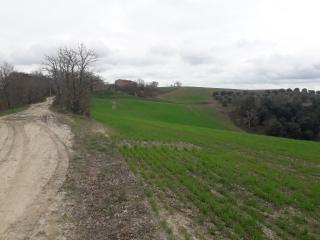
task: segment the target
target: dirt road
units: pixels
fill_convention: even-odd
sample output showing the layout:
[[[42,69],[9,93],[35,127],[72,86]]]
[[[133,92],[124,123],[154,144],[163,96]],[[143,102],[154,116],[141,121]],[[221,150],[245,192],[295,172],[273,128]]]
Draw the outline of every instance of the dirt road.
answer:
[[[68,167],[69,151],[71,144],[72,135],[70,129],[65,125],[59,124],[54,113],[48,109],[52,102],[52,98],[48,98],[46,102],[35,104],[26,110],[15,114],[0,118],[0,240],[9,239],[57,239],[49,236],[55,236],[58,228],[46,223],[48,214],[57,208],[58,191],[64,180]]]

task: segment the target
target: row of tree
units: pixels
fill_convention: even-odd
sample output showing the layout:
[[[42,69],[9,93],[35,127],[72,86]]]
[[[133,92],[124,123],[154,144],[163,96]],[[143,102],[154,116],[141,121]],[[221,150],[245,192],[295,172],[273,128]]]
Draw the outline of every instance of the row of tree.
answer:
[[[142,79],[138,79],[136,82],[135,86],[131,90],[131,92],[134,92],[134,95],[141,97],[154,97],[158,93],[157,89],[159,85],[159,83],[155,81],[151,82],[146,82]]]
[[[105,85],[102,79],[92,71],[92,66],[97,60],[97,56],[93,50],[87,49],[84,44],[80,44],[77,48],[60,48],[54,56],[46,56],[43,63],[44,69],[44,73],[38,72],[30,74],[14,71],[14,66],[7,63],[0,64],[0,110],[2,110],[41,101],[51,94],[55,94],[55,104],[65,109],[74,113],[88,115],[90,104],[90,93],[98,89],[103,89]]]
[[[27,74],[20,72],[14,71],[14,66],[8,63],[4,63],[0,65],[0,110],[3,110],[37,102],[44,100],[46,96],[50,95],[52,84],[51,79],[38,72],[35,72],[31,74]]]
[[[141,97],[154,97],[161,93],[161,91],[159,88],[159,84],[157,81],[147,82],[140,78],[136,81],[126,80],[122,80],[120,79],[116,81],[114,85],[110,84],[107,88],[108,91],[114,91],[112,90],[121,91],[127,93],[127,94],[136,96]],[[182,83],[177,81],[169,87],[175,88],[178,88],[182,86]],[[117,85],[117,81],[124,81],[128,82],[127,84],[120,86]]]
[[[297,88],[293,90],[288,89],[257,91],[238,91],[226,90],[215,92],[213,94],[214,98],[221,102],[224,106],[230,105],[232,108],[232,117],[239,126],[251,131],[277,136],[299,139],[320,140],[320,92],[318,91],[303,89],[301,90]]]
[[[122,80],[120,79],[115,81],[115,84],[109,85],[108,91],[121,91],[126,93],[130,95],[141,97],[153,97],[158,94],[158,89],[159,83],[155,81],[151,82],[146,82],[142,79],[138,79],[137,81],[126,80]]]

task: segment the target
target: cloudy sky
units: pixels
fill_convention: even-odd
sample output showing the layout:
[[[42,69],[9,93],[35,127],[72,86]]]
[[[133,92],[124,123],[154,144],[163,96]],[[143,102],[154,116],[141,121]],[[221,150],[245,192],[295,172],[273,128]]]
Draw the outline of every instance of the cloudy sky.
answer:
[[[320,0],[314,0],[27,0],[14,0],[6,1],[2,0],[0,11],[0,61],[8,61],[15,65],[17,70],[30,71],[37,69],[44,55],[51,54],[60,46],[70,46],[83,42],[98,52],[100,59],[96,69],[109,83],[118,78],[136,79],[141,78],[147,81],[159,81],[162,86],[168,85],[175,81],[181,81],[184,85],[237,88],[260,88],[303,87],[320,89]]]

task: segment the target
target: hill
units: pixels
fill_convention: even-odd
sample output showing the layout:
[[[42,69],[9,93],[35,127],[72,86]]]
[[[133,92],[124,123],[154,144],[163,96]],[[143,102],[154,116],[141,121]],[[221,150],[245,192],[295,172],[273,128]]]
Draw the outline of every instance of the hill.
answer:
[[[212,89],[200,88],[181,88],[179,89],[164,89],[159,98],[149,100],[117,95],[93,97],[94,105],[91,111],[93,118],[102,122],[112,129],[112,136],[120,152],[126,159],[131,169],[140,180],[150,204],[160,220],[162,228],[166,231],[169,238],[188,239],[194,237],[200,239],[217,238],[242,239],[317,239],[320,235],[320,225],[318,221],[320,214],[319,158],[320,146],[317,142],[295,140],[250,134],[239,131],[226,117],[210,96]]]
[[[159,95],[159,98],[164,99],[170,100],[175,102],[188,103],[197,103],[207,101],[211,101],[212,99],[212,92],[218,90],[216,89],[209,88],[195,87],[177,87],[179,88],[174,87],[170,88],[162,88],[162,94]]]

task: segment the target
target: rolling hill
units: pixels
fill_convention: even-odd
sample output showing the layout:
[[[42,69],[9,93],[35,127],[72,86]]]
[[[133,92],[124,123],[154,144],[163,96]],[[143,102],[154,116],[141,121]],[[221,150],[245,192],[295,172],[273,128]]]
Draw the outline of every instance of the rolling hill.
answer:
[[[93,118],[103,123],[112,130],[112,137],[120,152],[127,161],[131,169],[139,179],[152,207],[169,239],[225,239],[319,239],[320,235],[320,187],[319,183],[320,173],[319,142],[303,141],[250,134],[243,132],[233,125],[221,108],[210,96],[214,89],[200,88],[180,88],[178,89],[162,89],[163,93],[156,99],[142,99],[118,94],[93,97],[94,107],[90,110]]]

